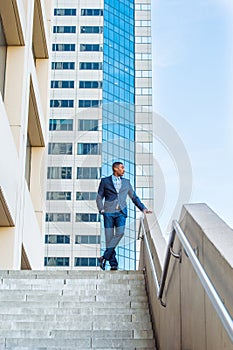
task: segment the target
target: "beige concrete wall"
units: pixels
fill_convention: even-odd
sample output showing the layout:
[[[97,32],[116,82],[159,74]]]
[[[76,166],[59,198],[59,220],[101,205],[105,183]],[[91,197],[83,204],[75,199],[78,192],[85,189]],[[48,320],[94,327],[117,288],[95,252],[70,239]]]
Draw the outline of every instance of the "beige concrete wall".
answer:
[[[0,268],[9,269],[21,269],[22,251],[24,247],[24,259],[27,263],[28,268],[39,269],[43,267],[43,252],[44,202],[42,196],[44,178],[41,170],[46,142],[46,133],[48,114],[48,70],[49,66],[48,53],[49,49],[48,28],[50,17],[46,18],[46,12],[49,16],[52,1],[44,0],[37,0],[27,1],[18,0],[14,1],[0,1],[0,12],[6,39],[7,51],[4,87],[4,96],[0,96],[0,123],[1,129],[0,146],[0,165],[1,169],[0,184]],[[27,148],[28,138],[31,146],[31,158],[27,156]],[[31,170],[30,175],[30,182],[26,167]]]
[[[147,266],[149,296],[158,344],[158,349],[165,350],[187,349],[194,350],[212,350],[233,349],[233,345],[230,340],[214,309],[185,252],[182,248],[177,237],[174,243],[174,252],[181,252],[181,261],[171,257],[167,280],[163,297],[166,307],[161,306],[157,298],[148,263],[145,247],[142,240],[141,267]],[[233,259],[232,255],[233,239],[233,231],[205,204],[184,205],[180,220],[181,226],[215,288],[231,315],[233,315]],[[157,221],[147,215],[146,225],[155,264],[160,280],[163,263],[163,255],[161,255],[165,250],[165,243],[158,226],[153,223]]]

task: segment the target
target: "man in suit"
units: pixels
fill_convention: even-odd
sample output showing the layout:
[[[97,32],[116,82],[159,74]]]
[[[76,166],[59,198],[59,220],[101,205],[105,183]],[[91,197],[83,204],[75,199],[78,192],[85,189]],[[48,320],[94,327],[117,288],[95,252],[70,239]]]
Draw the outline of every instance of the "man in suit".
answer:
[[[116,258],[116,254],[115,247],[117,246],[124,234],[126,218],[127,218],[127,210],[126,197],[128,195],[136,206],[144,213],[151,213],[140,200],[133,189],[128,179],[123,178],[125,170],[124,166],[122,162],[114,162],[112,166],[113,173],[111,176],[101,179],[96,200],[97,206],[100,214],[102,214],[104,218],[104,222],[106,245],[106,249],[103,255],[99,259],[101,269],[105,270],[106,261],[109,261],[112,270],[118,270],[118,262]]]

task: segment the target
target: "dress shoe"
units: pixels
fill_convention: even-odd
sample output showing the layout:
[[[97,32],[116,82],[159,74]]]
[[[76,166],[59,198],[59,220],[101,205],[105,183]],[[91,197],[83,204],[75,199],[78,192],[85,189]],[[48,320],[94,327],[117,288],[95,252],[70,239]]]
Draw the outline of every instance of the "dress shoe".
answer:
[[[103,270],[105,270],[106,258],[105,260],[103,256],[102,255],[99,259],[100,268]]]
[[[113,266],[109,269],[114,271],[118,270],[118,267],[117,266]]]

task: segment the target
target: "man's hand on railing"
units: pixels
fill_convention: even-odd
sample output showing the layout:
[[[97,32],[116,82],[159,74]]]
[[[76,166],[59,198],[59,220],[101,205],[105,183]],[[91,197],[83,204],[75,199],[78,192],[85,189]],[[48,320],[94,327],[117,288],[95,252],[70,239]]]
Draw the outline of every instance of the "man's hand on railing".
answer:
[[[143,210],[144,215],[145,214],[149,214],[153,212],[152,211],[146,208],[146,209]]]

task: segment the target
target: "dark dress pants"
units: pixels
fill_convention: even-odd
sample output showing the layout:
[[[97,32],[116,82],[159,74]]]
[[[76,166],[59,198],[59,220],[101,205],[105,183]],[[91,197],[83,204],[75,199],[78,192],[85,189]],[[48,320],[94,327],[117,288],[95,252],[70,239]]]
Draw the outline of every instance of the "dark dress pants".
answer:
[[[123,211],[117,211],[113,213],[104,213],[104,223],[105,233],[106,245],[106,249],[103,255],[104,258],[109,261],[111,267],[117,267],[118,263],[116,258],[116,254],[115,247],[117,246],[124,234],[125,228],[126,216],[121,212]]]

